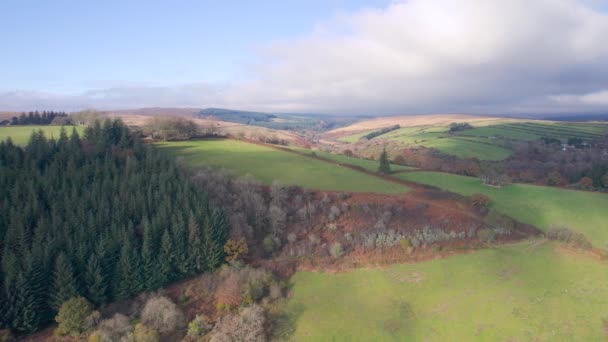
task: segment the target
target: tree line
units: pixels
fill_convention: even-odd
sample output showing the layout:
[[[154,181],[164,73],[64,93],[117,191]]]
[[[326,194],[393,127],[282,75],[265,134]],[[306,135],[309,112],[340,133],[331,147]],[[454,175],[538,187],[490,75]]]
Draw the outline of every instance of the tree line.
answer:
[[[44,111],[40,113],[36,110],[35,112],[21,113],[21,115],[12,117],[10,121],[6,120],[0,122],[0,125],[47,125],[52,123],[57,117],[62,118],[67,118],[67,114],[64,112]]]
[[[32,332],[51,320],[63,302],[76,296],[83,296],[97,305],[132,297],[140,292],[154,290],[179,279],[216,268],[224,259],[224,245],[228,237],[228,223],[223,211],[211,205],[204,189],[193,185],[173,161],[159,153],[153,146],[143,145],[139,137],[132,135],[121,121],[106,120],[102,125],[99,121],[85,130],[82,138],[74,129],[69,137],[64,129],[57,140],[47,139],[41,131],[33,133],[29,144],[24,148],[16,146],[9,140],[0,144],[0,328],[9,328],[19,332]]]

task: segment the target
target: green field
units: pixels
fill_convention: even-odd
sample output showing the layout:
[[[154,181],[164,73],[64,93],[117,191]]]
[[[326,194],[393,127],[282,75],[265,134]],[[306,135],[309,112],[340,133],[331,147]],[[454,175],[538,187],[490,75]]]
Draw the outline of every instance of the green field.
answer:
[[[339,138],[337,140],[342,142],[353,143],[357,142],[359,140],[364,136],[374,131],[372,130],[368,131],[367,131],[351,135]]]
[[[554,224],[565,225],[584,234],[595,246],[604,248],[608,247],[608,194],[594,193],[531,185],[519,184],[514,184],[499,188],[483,185],[481,181],[477,178],[434,172],[413,172],[395,175],[399,178],[423,184],[431,185],[464,195],[470,195],[476,193],[484,193],[492,199],[491,206],[501,212],[523,222],[532,224],[544,230]]]
[[[6,126],[0,127],[0,141],[4,140],[10,137],[15,145],[26,145],[30,138],[33,131],[42,130],[47,138],[59,138],[61,127],[64,127],[68,135],[69,136],[74,128],[80,133],[82,134],[83,128],[79,126],[67,126],[33,125],[31,126]]]
[[[478,136],[502,138],[520,140],[538,140],[544,137],[565,140],[569,138],[580,138],[587,141],[598,139],[608,133],[608,125],[596,123],[591,124],[587,123],[562,123],[540,122],[521,122],[519,123],[513,123],[482,127],[477,127],[473,129],[462,131],[459,135],[468,136]]]
[[[355,166],[360,167],[369,171],[376,172],[378,169],[379,164],[378,161],[363,159],[325,152],[317,150],[313,150],[290,146],[289,149],[299,152],[307,154],[312,156],[313,153],[317,156],[339,163],[343,164],[347,164]],[[415,168],[406,166],[391,164],[391,171],[398,171],[411,170]]]
[[[404,127],[376,137],[372,140],[390,140],[402,143],[407,146],[422,146],[436,149],[443,153],[461,158],[475,158],[492,161],[501,160],[509,157],[514,152],[505,146],[508,141],[515,140],[531,141],[539,140],[543,137],[560,139],[565,142],[569,138],[580,138],[586,141],[592,141],[600,138],[608,133],[608,125],[596,123],[566,123],[539,121],[531,122],[510,122],[506,120],[499,120],[476,123],[474,128],[452,134],[448,133],[449,127],[440,125],[430,126],[424,126]],[[338,141],[353,143],[374,130],[339,138]]]
[[[175,156],[184,157],[187,164],[193,167],[209,166],[215,168],[224,168],[232,171],[239,175],[250,174],[263,183],[270,184],[276,180],[284,184],[297,185],[310,189],[338,191],[389,193],[401,193],[407,191],[405,187],[354,170],[293,153],[278,150],[268,147],[232,140],[216,139],[212,140],[205,140],[159,143],[159,147]]]
[[[334,274],[329,273],[299,272],[292,277],[293,296],[287,305],[287,312],[295,323],[295,331],[290,339],[294,341],[566,341],[596,341],[605,339],[601,320],[608,315],[608,273],[604,264],[587,257],[566,254],[550,243],[536,245],[532,240],[518,244],[498,247],[443,259],[413,264],[395,265],[380,269],[358,269],[350,272]]]

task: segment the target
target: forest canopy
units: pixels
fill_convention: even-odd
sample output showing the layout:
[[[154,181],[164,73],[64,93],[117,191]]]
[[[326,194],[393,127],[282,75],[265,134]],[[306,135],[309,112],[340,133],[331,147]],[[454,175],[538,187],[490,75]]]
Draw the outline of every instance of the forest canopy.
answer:
[[[132,297],[140,292],[155,290],[169,283],[194,274],[214,269],[224,261],[223,247],[228,237],[228,225],[223,212],[210,205],[206,194],[200,186],[193,186],[174,162],[151,146],[143,145],[138,136],[133,136],[121,121],[106,120],[86,129],[83,138],[74,131],[69,135],[63,129],[58,140],[47,139],[41,131],[33,133],[26,148],[16,146],[9,140],[0,144],[0,327],[22,332],[31,332],[53,319],[62,302],[77,296],[83,296],[96,305]]]

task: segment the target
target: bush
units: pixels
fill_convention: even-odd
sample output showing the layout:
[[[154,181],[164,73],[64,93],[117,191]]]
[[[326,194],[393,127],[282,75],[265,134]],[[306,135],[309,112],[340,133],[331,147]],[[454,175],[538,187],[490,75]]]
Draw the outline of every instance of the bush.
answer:
[[[187,336],[191,338],[199,338],[205,336],[213,327],[209,320],[206,316],[201,315],[197,315],[188,325]]]
[[[224,251],[226,254],[226,260],[230,262],[230,261],[234,261],[238,260],[240,256],[248,253],[248,247],[246,241],[243,239],[237,240],[229,239],[226,243],[224,247]]]
[[[562,226],[553,226],[549,228],[546,234],[546,237],[551,240],[555,240],[574,246],[574,247],[587,250],[592,248],[592,245],[586,238],[582,233],[575,232],[566,227]]]
[[[55,319],[58,324],[56,332],[59,335],[79,335],[85,331],[85,320],[92,312],[92,305],[84,297],[74,297],[63,303]]]
[[[267,235],[263,240],[262,244],[264,249],[267,253],[272,253],[276,250],[277,246],[277,245],[273,236],[271,235]]]
[[[591,190],[593,187],[593,180],[589,177],[582,177],[578,183],[578,184],[581,189],[587,190]]]
[[[100,323],[96,332],[89,337],[89,342],[111,342],[120,341],[128,336],[132,332],[132,328],[130,324],[129,319],[124,315],[116,313],[111,319],[104,320]]]
[[[219,287],[215,295],[216,299],[216,307],[219,309],[231,309],[239,306],[242,302],[242,297],[240,283],[239,278],[237,274],[230,274],[223,282]]]
[[[242,309],[239,314],[230,314],[221,318],[217,323],[210,334],[210,342],[225,342],[242,341],[261,342],[267,340],[265,329],[266,319],[264,309],[256,304],[250,307]]]
[[[491,200],[489,196],[487,196],[483,194],[477,193],[472,195],[471,195],[470,199],[472,204],[476,207],[486,207],[490,204]]]
[[[495,241],[496,235],[495,231],[491,229],[487,228],[485,228],[477,231],[477,236],[479,240],[486,243],[490,243]]]
[[[344,252],[342,245],[338,242],[334,242],[330,247],[329,251],[331,256],[335,258],[342,256]]]
[[[158,332],[151,328],[147,327],[141,323],[140,323],[136,325],[134,330],[133,337],[134,342],[158,342],[159,340],[159,336]]]
[[[405,250],[409,250],[412,246],[411,241],[406,238],[402,238],[399,242],[400,247]]]
[[[14,335],[12,333],[9,329],[1,329],[0,332],[0,342],[13,342],[15,339]]]
[[[141,314],[141,322],[145,325],[156,330],[161,333],[171,332],[183,326],[184,320],[183,314],[175,304],[167,298],[162,296],[160,297],[155,297],[148,300]]]

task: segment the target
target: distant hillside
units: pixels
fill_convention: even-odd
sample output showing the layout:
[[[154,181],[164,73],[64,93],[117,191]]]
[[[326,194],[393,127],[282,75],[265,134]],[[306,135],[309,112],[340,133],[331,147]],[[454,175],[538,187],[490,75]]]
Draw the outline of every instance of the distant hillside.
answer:
[[[254,125],[259,122],[271,122],[277,115],[265,113],[236,110],[216,108],[207,108],[199,111],[196,115],[203,117],[214,117],[222,121],[235,122],[237,123]]]
[[[231,122],[280,130],[306,130],[325,131],[356,122],[357,118],[346,116],[336,116],[317,114],[306,114],[268,113],[216,108],[208,108],[199,111],[196,115],[202,118],[210,119],[211,118],[222,121]]]
[[[516,119],[511,119],[489,116],[482,116],[462,114],[433,114],[429,115],[417,115],[395,116],[371,118],[370,119],[358,121],[351,125],[335,129],[329,133],[351,132],[371,130],[382,128],[395,125],[399,125],[402,127],[406,127],[432,125],[442,125],[446,126],[454,122],[465,122],[472,123],[477,122],[507,121],[511,120],[516,121],[521,121]]]
[[[570,121],[574,122],[591,121],[608,121],[608,114],[572,114],[574,115],[557,116],[547,117],[543,119],[549,120],[556,121]]]
[[[148,108],[142,108],[132,109],[118,110],[104,111],[103,114],[118,115],[118,116],[125,115],[155,116],[179,116],[190,117],[197,113],[202,109],[198,108],[171,108],[153,107]]]

